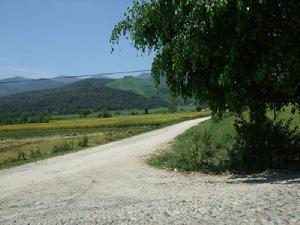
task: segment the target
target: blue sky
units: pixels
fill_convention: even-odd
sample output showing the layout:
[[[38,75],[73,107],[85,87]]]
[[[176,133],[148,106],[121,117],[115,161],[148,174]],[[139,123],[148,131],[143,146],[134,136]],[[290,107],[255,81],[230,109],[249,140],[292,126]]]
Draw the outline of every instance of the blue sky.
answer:
[[[24,76],[33,78],[44,77],[51,77],[59,75],[76,75],[129,70],[147,69],[151,68],[152,56],[145,54],[141,57],[141,53],[137,52],[131,44],[129,40],[123,39],[112,54],[109,39],[113,28],[116,23],[122,19],[127,7],[131,5],[131,0],[0,0],[0,78],[19,76]]]

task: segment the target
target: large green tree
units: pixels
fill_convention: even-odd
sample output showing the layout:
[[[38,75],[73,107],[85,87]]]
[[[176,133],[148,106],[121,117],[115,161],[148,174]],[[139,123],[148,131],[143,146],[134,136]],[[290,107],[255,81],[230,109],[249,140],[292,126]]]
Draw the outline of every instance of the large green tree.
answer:
[[[300,100],[300,0],[166,0],[135,0],[122,21],[115,26],[111,39],[113,44],[118,43],[120,37],[128,35],[132,40],[135,47],[144,51],[152,51],[156,54],[152,67],[152,72],[158,82],[160,76],[164,76],[173,94],[185,97],[193,97],[206,100],[215,113],[221,113],[228,108],[239,115],[246,110],[250,110],[250,118],[254,124],[265,118],[266,109],[271,108],[277,110],[288,104],[294,104],[299,106]]]

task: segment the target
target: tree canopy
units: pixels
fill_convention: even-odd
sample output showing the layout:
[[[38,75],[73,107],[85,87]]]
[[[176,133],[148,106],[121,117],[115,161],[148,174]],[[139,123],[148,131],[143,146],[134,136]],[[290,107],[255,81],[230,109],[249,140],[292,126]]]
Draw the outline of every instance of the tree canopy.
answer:
[[[129,35],[135,47],[144,51],[152,51],[156,53],[152,67],[152,72],[158,82],[160,76],[165,76],[168,84],[173,94],[207,100],[210,106],[214,112],[221,112],[228,109],[240,114],[247,109],[261,115],[267,108],[278,109],[287,104],[300,105],[300,1],[296,0],[170,0],[135,0],[122,21],[117,24],[112,33],[111,42],[114,44],[118,43],[120,37]]]

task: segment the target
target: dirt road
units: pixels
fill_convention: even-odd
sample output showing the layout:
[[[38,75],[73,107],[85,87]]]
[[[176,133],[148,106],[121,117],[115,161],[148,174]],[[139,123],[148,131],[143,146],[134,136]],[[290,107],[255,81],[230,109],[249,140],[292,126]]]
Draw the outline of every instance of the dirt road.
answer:
[[[300,224],[300,175],[274,177],[270,178],[233,178],[229,176],[212,176],[196,174],[185,175],[155,169],[146,165],[143,160],[150,154],[162,147],[189,128],[208,118],[203,118],[184,122],[165,128],[109,144],[15,168],[0,172],[0,224],[197,224],[201,223],[208,224]]]

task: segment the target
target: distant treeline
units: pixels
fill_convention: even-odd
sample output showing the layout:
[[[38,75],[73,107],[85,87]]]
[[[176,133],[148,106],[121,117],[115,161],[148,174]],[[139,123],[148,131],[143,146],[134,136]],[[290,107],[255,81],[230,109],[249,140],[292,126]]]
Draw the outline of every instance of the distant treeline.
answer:
[[[51,120],[51,116],[50,116],[46,114],[31,116],[29,116],[24,114],[18,117],[16,117],[10,116],[0,115],[0,123],[1,125],[8,124],[14,124],[31,123],[47,123]]]

